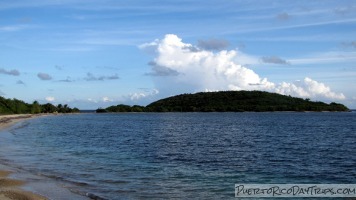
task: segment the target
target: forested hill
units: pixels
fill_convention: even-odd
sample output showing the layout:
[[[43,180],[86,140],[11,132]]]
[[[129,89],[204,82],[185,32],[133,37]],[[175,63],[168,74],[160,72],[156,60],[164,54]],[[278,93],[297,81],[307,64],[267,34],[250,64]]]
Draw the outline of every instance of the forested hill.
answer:
[[[321,102],[314,102],[307,99],[298,98],[272,93],[260,91],[224,91],[220,92],[205,92],[193,94],[184,94],[163,99],[157,101],[152,103],[147,106],[150,110],[167,112],[165,111],[176,111],[191,112],[189,111],[208,112],[215,111],[220,112],[231,111],[235,112],[244,111],[314,111],[346,111],[349,109],[341,104],[332,103],[328,104]]]
[[[79,109],[75,108],[71,108],[66,105],[59,104],[56,106],[49,103],[44,104],[40,104],[36,101],[35,101],[31,104],[26,103],[23,101],[16,99],[8,99],[0,96],[0,114],[28,114],[49,113],[70,113],[79,112]]]
[[[142,111],[149,112],[236,112],[253,111],[257,112],[276,111],[348,111],[347,107],[341,104],[333,103],[328,104],[321,102],[314,102],[310,100],[261,91],[222,91],[220,92],[204,92],[192,94],[183,94],[159,100],[150,104],[146,107],[134,106],[132,107],[125,105],[112,106],[106,109],[101,109],[101,111],[118,112],[131,112],[133,111],[138,112]],[[130,108],[134,108],[134,110],[130,110]]]

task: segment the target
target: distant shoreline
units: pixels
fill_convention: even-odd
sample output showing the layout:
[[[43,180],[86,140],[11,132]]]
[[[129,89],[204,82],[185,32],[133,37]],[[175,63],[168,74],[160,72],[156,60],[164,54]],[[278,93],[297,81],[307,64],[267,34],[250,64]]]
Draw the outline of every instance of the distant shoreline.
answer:
[[[206,111],[208,112],[202,111],[167,111],[163,112],[155,111],[134,112],[132,111],[114,112],[101,112],[83,113],[84,114],[106,114],[125,113],[167,113],[282,113],[286,112],[291,113],[341,113],[356,112],[356,110],[350,110],[346,111]]]
[[[220,91],[218,92],[202,92],[191,94],[182,94],[158,100],[146,106],[142,106],[136,105],[132,106],[121,104],[104,108],[99,108],[95,111],[98,113],[109,112],[275,112],[284,111],[307,112],[307,111],[316,112],[330,111],[345,112],[350,111],[345,105],[333,102],[329,104],[318,101],[311,101],[309,98],[305,99],[262,91]]]

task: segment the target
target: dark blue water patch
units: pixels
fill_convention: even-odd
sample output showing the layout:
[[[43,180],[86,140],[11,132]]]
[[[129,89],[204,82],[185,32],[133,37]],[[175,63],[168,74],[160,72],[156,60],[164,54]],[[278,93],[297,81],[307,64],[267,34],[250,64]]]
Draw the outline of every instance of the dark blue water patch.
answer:
[[[177,198],[181,199],[194,198],[208,199],[227,198],[234,198],[234,183],[356,183],[356,113],[284,113],[159,113],[91,114],[53,116],[31,120],[10,130],[8,135],[3,134],[0,144],[5,151],[0,153],[1,158],[11,160],[13,164],[40,174],[76,184],[75,189],[108,199],[137,198]]]

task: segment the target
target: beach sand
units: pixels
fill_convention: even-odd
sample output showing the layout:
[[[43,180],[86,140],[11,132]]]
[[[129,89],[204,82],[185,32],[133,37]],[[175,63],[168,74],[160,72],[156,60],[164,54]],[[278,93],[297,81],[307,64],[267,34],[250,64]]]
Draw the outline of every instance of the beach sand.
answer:
[[[32,193],[27,191],[21,190],[19,187],[25,184],[25,182],[20,180],[16,180],[8,178],[6,177],[12,172],[8,171],[0,171],[0,200],[44,200],[48,198],[46,198]]]
[[[15,124],[16,123],[21,121],[24,120],[39,116],[42,116],[42,114],[34,115],[36,114],[15,114],[13,115],[0,115],[0,130],[2,130]]]
[[[44,200],[48,198],[46,198],[41,196],[21,189],[21,186],[25,185],[26,183],[25,181],[17,180],[9,178],[7,177],[13,172],[5,170],[0,170],[0,200]],[[20,114],[16,114],[18,115],[0,115],[0,130],[2,130],[11,126],[18,122],[35,117],[42,116],[42,115]]]

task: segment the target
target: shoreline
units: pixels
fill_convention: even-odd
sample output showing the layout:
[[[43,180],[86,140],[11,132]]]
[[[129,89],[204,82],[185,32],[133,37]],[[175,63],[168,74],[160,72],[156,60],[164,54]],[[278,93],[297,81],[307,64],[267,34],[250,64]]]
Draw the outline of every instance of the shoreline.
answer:
[[[32,192],[24,190],[20,187],[26,185],[26,182],[21,180],[14,179],[7,177],[10,175],[15,172],[9,170],[0,170],[0,200],[16,200],[20,199],[33,200],[47,200],[48,198]]]
[[[8,164],[0,162],[0,200],[17,200],[21,199],[28,200],[37,200],[60,199],[67,199],[73,197],[77,199],[88,199],[80,195],[78,196],[67,189],[60,186],[54,181],[50,179],[29,173],[24,170],[18,169]],[[0,133],[7,130],[16,124],[27,120],[45,116],[56,116],[56,114],[13,114],[11,115],[0,115]]]
[[[26,181],[9,178],[10,175],[14,173],[14,171],[10,169],[2,169],[0,171],[0,200],[14,200],[18,199],[39,200],[46,200],[47,198],[29,191],[25,191],[20,187],[26,185]],[[23,121],[37,117],[44,116],[41,114],[15,114],[11,115],[0,115],[0,131],[2,131],[12,126],[19,122]],[[0,167],[4,168],[4,166]]]
[[[44,116],[40,114],[13,114],[11,115],[0,115],[0,131],[1,131],[21,121],[23,121],[27,119],[30,119],[35,117]]]

